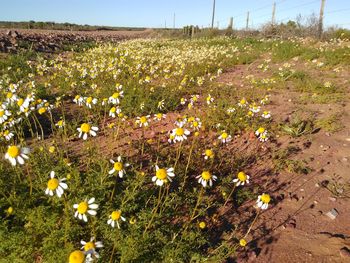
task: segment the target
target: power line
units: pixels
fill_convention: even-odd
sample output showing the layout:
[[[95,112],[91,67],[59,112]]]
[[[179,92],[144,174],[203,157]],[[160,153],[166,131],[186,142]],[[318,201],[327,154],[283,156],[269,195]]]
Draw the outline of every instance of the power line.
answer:
[[[348,9],[342,9],[334,10],[327,12],[324,13],[326,14],[330,14],[342,12],[349,11],[350,9],[350,8],[346,8]]]

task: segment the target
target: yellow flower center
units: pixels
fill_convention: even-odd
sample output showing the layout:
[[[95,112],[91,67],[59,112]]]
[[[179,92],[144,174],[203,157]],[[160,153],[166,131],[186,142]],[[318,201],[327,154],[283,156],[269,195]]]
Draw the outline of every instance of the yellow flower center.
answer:
[[[90,131],[91,127],[89,124],[85,123],[84,122],[81,126],[81,131],[84,133],[88,133]]]
[[[184,129],[182,128],[177,128],[175,132],[176,135],[179,136],[183,136],[184,134]]]
[[[141,124],[142,123],[146,123],[147,122],[147,118],[144,116],[143,115],[140,119]]]
[[[75,100],[77,100],[81,97],[78,95],[77,95],[75,96]]]
[[[193,127],[198,127],[199,123],[196,121],[193,122]]]
[[[22,98],[18,100],[17,103],[18,106],[23,106],[21,105],[25,102],[24,101]]]
[[[208,171],[203,171],[201,175],[202,179],[206,180],[206,181],[210,180],[212,176],[210,172]]]
[[[158,169],[156,172],[156,177],[161,180],[165,180],[167,177],[167,173],[165,169]]]
[[[156,117],[159,119],[163,118],[162,117],[162,113],[158,113],[157,115],[156,113]]]
[[[60,120],[57,122],[58,126],[63,126],[63,120]]]
[[[202,222],[199,223],[199,227],[202,229],[204,229],[206,227],[206,223],[202,221]]]
[[[40,115],[46,112],[46,109],[42,107],[42,108],[39,109],[38,112]]]
[[[248,242],[244,239],[240,239],[239,244],[241,245],[239,246],[245,247],[247,243]]]
[[[111,215],[111,219],[115,221],[119,220],[121,216],[121,211],[113,211]]]
[[[0,117],[3,117],[5,113],[4,110],[0,110]]]
[[[95,249],[95,244],[94,243],[90,241],[91,242],[87,242],[84,246],[84,250],[87,251],[94,249]]]
[[[117,92],[116,92],[115,93],[114,92],[112,96],[115,100],[116,99],[121,95]]]
[[[6,95],[6,96],[8,99],[12,98],[13,94],[10,92],[9,91]]]
[[[240,104],[245,104],[246,102],[245,98],[244,100],[243,98],[240,102]]]
[[[88,208],[88,204],[85,200],[84,202],[79,203],[77,210],[79,214],[85,214],[87,212]]]
[[[113,164],[115,170],[117,171],[121,171],[123,168],[123,164],[120,162],[115,162],[114,165]]]
[[[87,103],[90,104],[92,103],[93,98],[92,97],[88,97],[86,100]]]
[[[19,156],[20,152],[20,151],[19,147],[15,146],[11,146],[9,147],[7,152],[10,157],[15,158],[18,156]]]
[[[237,177],[241,182],[245,182],[247,179],[247,175],[243,172],[239,172],[237,176]]]
[[[268,204],[269,203],[271,199],[270,195],[266,194],[262,194],[261,199],[262,202],[266,204]]]
[[[213,151],[211,149],[207,149],[206,151],[205,149],[205,155],[209,157],[213,157],[214,155]]]
[[[110,110],[111,113],[115,113],[116,112],[116,108],[114,107],[113,106]]]
[[[229,136],[228,135],[225,131],[224,133],[222,133],[221,137],[223,138],[221,139],[225,139]]]
[[[57,188],[59,185],[59,180],[55,178],[51,178],[48,182],[47,187],[49,188],[47,189],[53,190],[57,189]]]
[[[72,252],[69,257],[69,263],[83,263],[85,259],[85,255],[82,251],[76,250]]]
[[[258,129],[258,133],[261,133],[259,134],[264,133],[265,129],[266,128],[261,127]]]

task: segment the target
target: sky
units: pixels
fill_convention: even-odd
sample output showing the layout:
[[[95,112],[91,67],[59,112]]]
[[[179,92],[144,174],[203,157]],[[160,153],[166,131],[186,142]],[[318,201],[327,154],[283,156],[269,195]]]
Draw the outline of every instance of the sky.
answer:
[[[206,27],[211,24],[213,0],[91,0],[0,0],[0,21],[43,21],[66,22],[80,24],[134,27],[166,27],[173,27],[173,19],[175,13],[175,27],[181,27],[191,24]],[[215,25],[223,28],[227,26],[230,16],[234,18],[235,29],[245,27],[247,11],[250,11],[250,21],[249,26],[253,28],[271,20],[272,6],[276,1],[276,22],[286,22],[300,14],[306,17],[313,13],[319,15],[321,0],[216,0]],[[350,28],[350,0],[326,0],[324,26],[338,25],[340,27]]]

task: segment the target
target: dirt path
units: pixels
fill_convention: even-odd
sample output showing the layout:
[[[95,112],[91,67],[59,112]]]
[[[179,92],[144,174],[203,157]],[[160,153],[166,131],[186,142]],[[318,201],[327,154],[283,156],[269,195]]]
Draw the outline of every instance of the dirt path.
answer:
[[[348,198],[343,198],[347,189],[342,189],[350,186],[350,115],[349,88],[346,76],[346,70],[336,76],[332,81],[345,88],[344,98],[341,103],[320,104],[308,103],[300,106],[299,99],[301,93],[296,92],[292,89],[272,89],[271,104],[267,107],[272,113],[276,122],[285,122],[290,119],[292,114],[297,111],[307,114],[316,120],[337,114],[343,127],[339,132],[327,132],[322,129],[318,133],[293,138],[282,134],[277,140],[281,147],[295,146],[300,149],[298,153],[293,159],[302,162],[306,162],[308,167],[312,169],[309,174],[298,174],[282,171],[277,176],[278,184],[282,186],[274,195],[274,203],[269,210],[262,214],[253,229],[254,241],[250,240],[253,245],[246,251],[242,251],[239,262],[350,262],[350,204]],[[250,75],[264,77],[269,74],[240,65],[227,71],[220,78],[218,82],[240,86],[244,83],[245,76]],[[314,77],[325,79],[324,73],[308,69]],[[337,212],[334,220],[327,215],[333,208]],[[333,194],[327,187],[334,190]]]

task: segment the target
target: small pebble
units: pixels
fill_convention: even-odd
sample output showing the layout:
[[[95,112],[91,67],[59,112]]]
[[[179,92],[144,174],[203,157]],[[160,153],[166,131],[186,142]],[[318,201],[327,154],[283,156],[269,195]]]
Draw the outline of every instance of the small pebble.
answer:
[[[330,201],[335,202],[337,199],[334,197],[328,197]]]
[[[344,247],[340,249],[340,255],[343,257],[350,257],[350,249],[346,247]]]
[[[333,209],[326,213],[326,217],[327,216],[331,219],[333,220],[336,219],[336,218],[338,215],[339,214],[336,209],[333,208]]]

